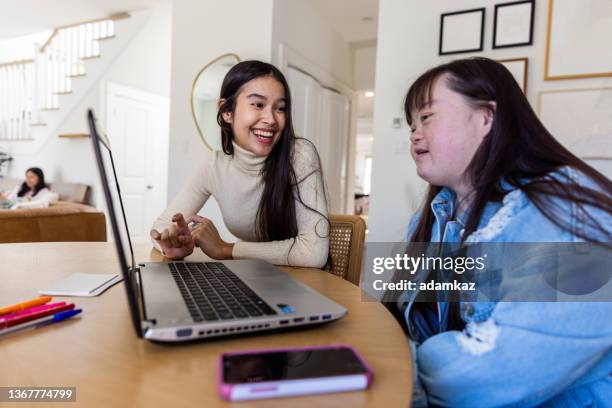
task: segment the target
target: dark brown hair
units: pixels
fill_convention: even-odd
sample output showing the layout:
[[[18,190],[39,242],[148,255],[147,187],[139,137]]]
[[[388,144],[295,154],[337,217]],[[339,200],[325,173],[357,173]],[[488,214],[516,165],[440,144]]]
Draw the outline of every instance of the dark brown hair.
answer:
[[[48,187],[47,183],[46,185],[43,170],[37,167],[33,167],[26,170],[26,173],[30,172],[35,174],[38,178],[38,184],[31,189],[24,180],[17,194],[18,197],[22,197],[26,194],[32,189],[32,197],[36,196],[40,190]]]

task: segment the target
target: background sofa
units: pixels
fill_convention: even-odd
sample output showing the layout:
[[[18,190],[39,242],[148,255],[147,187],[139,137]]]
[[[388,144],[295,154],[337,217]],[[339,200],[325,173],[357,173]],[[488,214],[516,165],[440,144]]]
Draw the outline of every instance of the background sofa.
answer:
[[[86,185],[75,183],[50,183],[51,190],[59,194],[59,201],[50,203],[49,208],[26,208],[11,210],[0,210],[0,243],[38,242],[79,241],[106,241],[106,222],[104,213],[88,205],[90,194],[90,188]],[[8,191],[22,180],[6,179],[2,178],[0,182],[0,189]]]

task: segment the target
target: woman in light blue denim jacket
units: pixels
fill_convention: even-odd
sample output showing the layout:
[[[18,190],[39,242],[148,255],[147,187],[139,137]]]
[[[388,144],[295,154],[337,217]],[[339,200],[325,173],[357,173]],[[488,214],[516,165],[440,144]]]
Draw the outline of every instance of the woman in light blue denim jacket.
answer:
[[[409,224],[408,241],[461,243],[482,242],[514,243],[595,242],[609,250],[612,245],[612,183],[560,145],[540,122],[510,72],[500,64],[484,57],[451,62],[432,69],[421,76],[408,91],[405,104],[406,117],[411,129],[412,156],[415,161],[418,175],[430,184],[425,204]],[[413,405],[482,407],[499,406],[612,407],[612,302],[415,302],[416,294],[404,294],[392,307],[408,333],[415,351],[418,372]]]

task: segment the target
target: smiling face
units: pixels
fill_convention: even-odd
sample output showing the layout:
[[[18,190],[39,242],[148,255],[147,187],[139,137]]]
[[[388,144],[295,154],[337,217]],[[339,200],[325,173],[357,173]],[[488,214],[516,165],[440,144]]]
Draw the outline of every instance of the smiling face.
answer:
[[[484,137],[489,133],[493,120],[492,113],[489,109],[475,108],[469,104],[465,97],[449,88],[447,84],[448,75],[441,75],[432,86],[431,99],[425,105],[411,112],[411,154],[416,164],[418,175],[432,185],[449,187],[459,194],[469,191],[464,175],[467,168]]]
[[[260,156],[267,156],[281,137],[285,126],[286,104],[284,86],[270,75],[251,80],[243,85],[237,97],[234,112],[223,112],[223,120],[231,125],[235,143],[242,148]]]
[[[39,177],[33,172],[29,171],[27,171],[25,175],[25,181],[27,185],[30,189],[33,189],[37,185],[39,181]]]

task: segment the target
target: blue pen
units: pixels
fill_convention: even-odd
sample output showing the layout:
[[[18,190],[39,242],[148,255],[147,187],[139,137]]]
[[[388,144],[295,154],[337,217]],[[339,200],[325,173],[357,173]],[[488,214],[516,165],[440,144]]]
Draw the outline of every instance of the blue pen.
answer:
[[[70,318],[82,312],[82,309],[74,309],[57,313],[51,316],[48,316],[21,324],[7,329],[0,330],[0,337],[7,334],[17,331],[33,328],[37,328],[51,324],[60,322]]]

